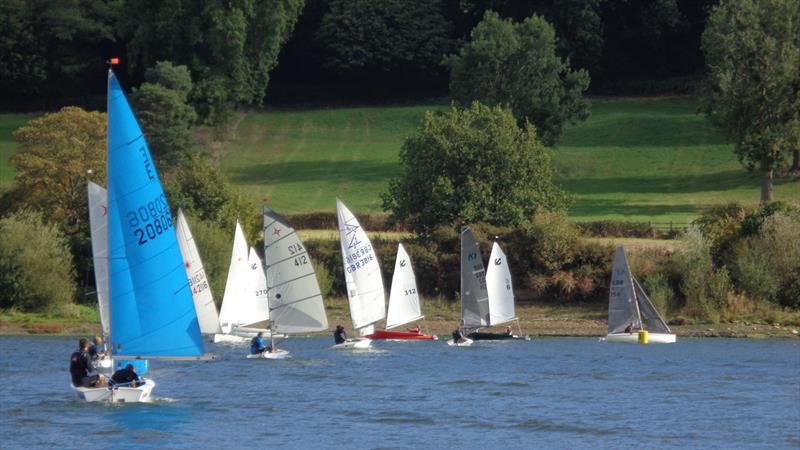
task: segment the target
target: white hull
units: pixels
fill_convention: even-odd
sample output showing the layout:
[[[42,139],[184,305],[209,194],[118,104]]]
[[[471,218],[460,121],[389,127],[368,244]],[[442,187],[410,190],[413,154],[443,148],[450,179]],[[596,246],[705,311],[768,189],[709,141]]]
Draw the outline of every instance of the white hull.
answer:
[[[608,334],[605,338],[606,342],[638,343],[638,333],[616,333],[612,334]],[[648,333],[648,343],[659,343],[663,344],[676,342],[676,334]]]
[[[249,354],[245,357],[248,359],[271,359],[275,360],[280,359],[287,359],[291,357],[289,351],[281,349],[277,349],[271,352],[265,352],[257,354]]]
[[[132,403],[146,403],[152,401],[151,393],[156,384],[153,380],[147,379],[144,385],[134,388],[130,387],[102,388],[88,388],[71,386],[79,399],[88,402]]]
[[[214,334],[212,338],[212,343],[243,343],[249,341],[251,338],[229,334]]]
[[[448,340],[447,343],[448,346],[459,346],[457,347],[464,346],[470,346],[473,344],[473,340],[468,338],[465,338],[465,339],[457,343],[455,343],[453,339]]]
[[[336,349],[365,349],[371,347],[372,340],[368,339],[355,339],[340,344],[336,344],[331,348]]]

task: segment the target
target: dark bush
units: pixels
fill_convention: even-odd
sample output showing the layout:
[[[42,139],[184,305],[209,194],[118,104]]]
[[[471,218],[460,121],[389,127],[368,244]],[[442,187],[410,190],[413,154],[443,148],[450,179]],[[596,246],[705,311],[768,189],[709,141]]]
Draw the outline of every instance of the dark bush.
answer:
[[[606,221],[580,222],[576,223],[583,236],[590,237],[617,237],[640,238],[661,238],[665,237],[663,233],[648,223],[644,222],[637,222],[615,221],[608,220]]]

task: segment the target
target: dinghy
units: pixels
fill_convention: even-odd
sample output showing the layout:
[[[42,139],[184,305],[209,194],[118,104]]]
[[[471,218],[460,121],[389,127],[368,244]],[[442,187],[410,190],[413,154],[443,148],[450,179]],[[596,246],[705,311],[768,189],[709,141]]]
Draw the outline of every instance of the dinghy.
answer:
[[[346,284],[353,327],[360,334],[362,343],[357,344],[350,342],[334,345],[337,349],[365,348],[370,346],[371,340],[365,337],[374,333],[374,324],[385,318],[385,295],[380,266],[372,245],[365,232],[355,217],[345,205],[337,198],[337,218]]]
[[[269,308],[266,293],[266,283],[260,259],[253,248],[248,249],[244,234],[237,218],[231,260],[219,318],[222,334],[215,334],[213,339],[214,343],[236,343],[247,342],[259,332],[269,332],[265,325],[269,319]]]
[[[605,340],[609,342],[646,343],[676,343],[676,337],[656,309],[631,272],[623,245],[619,246],[616,251],[612,269],[612,277],[609,296],[608,323],[608,333]]]
[[[416,281],[410,259],[402,244],[398,244],[398,248],[390,293],[389,303],[385,330],[378,330],[366,337],[375,340],[434,340],[438,337],[421,333],[419,329],[404,331],[393,331],[393,329],[424,318],[421,312],[420,299],[417,289]]]
[[[108,288],[111,353],[113,360],[172,359],[197,360],[206,359],[197,316],[173,225],[173,220],[150,153],[138,123],[113,72],[109,69],[108,86],[108,190],[107,196],[108,238]],[[79,398],[86,401],[149,402],[156,383],[152,380],[143,380],[143,385],[136,387],[119,386],[106,388],[71,387]]]
[[[194,239],[183,211],[179,208],[177,213],[175,230],[182,256],[187,277],[189,282],[202,335],[212,335],[221,333],[219,318],[207,276]]]
[[[468,330],[476,330],[467,334],[467,338],[474,340],[493,340],[526,339],[506,332],[501,333],[485,332],[478,331],[481,327],[499,326],[516,320],[513,289],[510,272],[506,256],[497,242],[493,243],[490,259],[490,268],[486,271],[475,236],[468,227],[463,227],[461,234],[461,276],[462,326]]]
[[[464,346],[464,347],[472,345],[474,341],[473,340],[468,338],[464,338],[464,339],[460,341],[457,343],[452,339],[448,340],[447,343],[448,346],[455,346],[460,347]]]
[[[316,332],[327,330],[328,324],[321,292],[313,265],[305,247],[294,229],[280,216],[268,207],[264,206],[263,213],[263,223],[266,295],[268,300],[271,330],[275,333],[270,335],[270,351],[248,356],[250,358],[283,359],[290,357],[288,350],[278,348],[277,334],[287,335]]]

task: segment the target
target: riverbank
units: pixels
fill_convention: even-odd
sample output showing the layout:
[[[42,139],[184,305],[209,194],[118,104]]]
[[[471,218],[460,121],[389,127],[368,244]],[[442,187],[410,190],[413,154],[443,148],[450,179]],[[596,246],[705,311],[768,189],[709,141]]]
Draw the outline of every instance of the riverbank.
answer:
[[[578,336],[604,336],[607,330],[606,309],[603,305],[558,306],[527,304],[517,306],[518,322],[512,324],[514,332],[535,337]],[[77,318],[63,318],[39,314],[11,313],[3,310],[0,314],[0,335],[79,335],[88,336],[100,334],[100,325],[96,318],[90,319],[84,314]],[[743,320],[730,323],[670,325],[673,332],[680,337],[778,338],[800,338],[800,324],[785,324]],[[424,332],[431,333],[444,337],[449,335],[458,323],[460,312],[458,303],[435,299],[423,301],[425,319],[419,322]],[[349,332],[352,326],[346,300],[335,298],[325,301],[330,329],[341,323]]]

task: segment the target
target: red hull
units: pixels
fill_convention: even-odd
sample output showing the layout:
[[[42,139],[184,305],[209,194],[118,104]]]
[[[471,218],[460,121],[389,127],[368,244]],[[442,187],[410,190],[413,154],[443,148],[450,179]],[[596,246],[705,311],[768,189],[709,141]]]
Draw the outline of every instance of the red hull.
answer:
[[[372,334],[365,337],[375,340],[433,340],[437,337],[431,335],[427,335],[415,332],[392,331],[384,330],[377,330]]]

